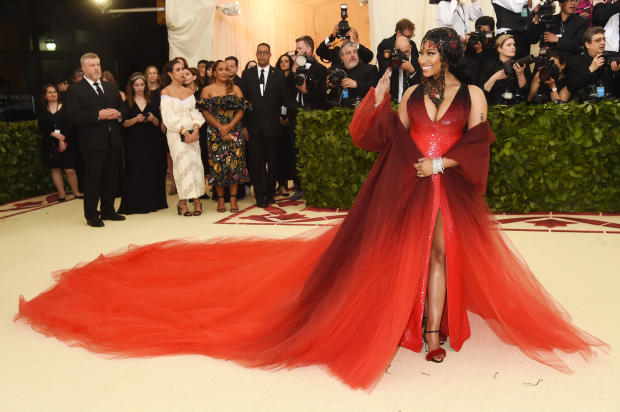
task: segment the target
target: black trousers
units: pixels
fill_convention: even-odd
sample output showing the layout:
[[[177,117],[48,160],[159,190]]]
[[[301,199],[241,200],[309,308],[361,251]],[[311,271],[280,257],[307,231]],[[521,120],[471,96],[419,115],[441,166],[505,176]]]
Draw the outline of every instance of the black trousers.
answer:
[[[96,207],[101,199],[101,214],[106,215],[115,214],[114,203],[115,197],[118,190],[119,175],[121,159],[121,153],[120,148],[110,148],[99,151],[86,151],[82,152],[82,158],[85,166],[84,183],[84,214],[86,219],[99,219],[99,214]]]
[[[277,144],[280,136],[266,136],[262,131],[257,133],[251,134],[248,142],[249,170],[251,179],[254,186],[255,195],[257,200],[262,200],[275,196],[276,172]]]

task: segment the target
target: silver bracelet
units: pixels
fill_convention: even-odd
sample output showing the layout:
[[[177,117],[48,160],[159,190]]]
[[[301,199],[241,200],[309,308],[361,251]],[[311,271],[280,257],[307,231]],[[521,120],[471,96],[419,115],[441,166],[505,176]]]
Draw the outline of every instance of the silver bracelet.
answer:
[[[441,157],[439,158],[432,159],[433,170],[433,174],[444,173],[445,170],[444,169],[442,159]]]

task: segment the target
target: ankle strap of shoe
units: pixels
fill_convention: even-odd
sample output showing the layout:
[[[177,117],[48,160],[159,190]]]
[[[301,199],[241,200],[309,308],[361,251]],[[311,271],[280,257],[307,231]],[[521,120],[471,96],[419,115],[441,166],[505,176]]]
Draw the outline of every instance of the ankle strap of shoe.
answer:
[[[424,334],[433,333],[439,333],[442,331],[438,330],[429,330],[424,332],[426,333]]]

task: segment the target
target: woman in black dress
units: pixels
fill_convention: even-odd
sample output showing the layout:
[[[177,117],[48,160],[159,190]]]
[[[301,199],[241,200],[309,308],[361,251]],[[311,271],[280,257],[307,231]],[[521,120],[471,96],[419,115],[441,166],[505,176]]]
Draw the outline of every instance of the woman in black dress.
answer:
[[[295,149],[293,139],[293,122],[291,120],[294,116],[293,110],[295,106],[294,101],[297,89],[294,84],[293,61],[292,57],[287,54],[283,54],[278,59],[276,65],[276,70],[281,71],[285,77],[287,89],[287,105],[285,109],[281,109],[280,123],[281,125],[281,134],[278,142],[276,179],[278,183],[277,193],[284,196],[289,196],[288,189],[288,180],[294,180],[296,175],[295,154]]]
[[[42,105],[38,115],[38,125],[42,138],[42,162],[44,167],[51,169],[52,180],[58,192],[58,201],[65,201],[64,183],[61,170],[64,169],[73,194],[75,198],[81,199],[84,195],[78,191],[78,181],[75,169],[77,157],[76,143],[72,131],[67,112],[62,102],[56,85],[49,83],[42,87]]]
[[[145,78],[142,73],[133,73],[130,77],[126,91],[127,99],[125,103],[128,107],[127,116],[123,122],[124,132],[123,136],[125,152],[125,173],[123,178],[122,197],[119,212],[124,214],[147,213],[168,207],[165,192],[166,147],[161,134],[159,108],[153,105],[150,100]]]

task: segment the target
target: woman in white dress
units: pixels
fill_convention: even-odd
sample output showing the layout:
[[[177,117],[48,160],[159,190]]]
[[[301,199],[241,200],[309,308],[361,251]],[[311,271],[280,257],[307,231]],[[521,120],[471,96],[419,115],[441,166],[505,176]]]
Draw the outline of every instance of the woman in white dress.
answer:
[[[202,163],[199,142],[199,128],[206,121],[196,108],[196,102],[192,90],[183,86],[186,65],[182,61],[174,60],[165,64],[164,71],[170,77],[170,84],[163,88],[161,92],[161,108],[162,120],[167,130],[167,139],[174,167],[173,172],[179,197],[177,208],[179,215],[190,216],[198,216],[202,213],[200,198],[205,192],[204,175],[204,168]],[[194,209],[193,213],[188,210],[187,199],[194,199]]]

